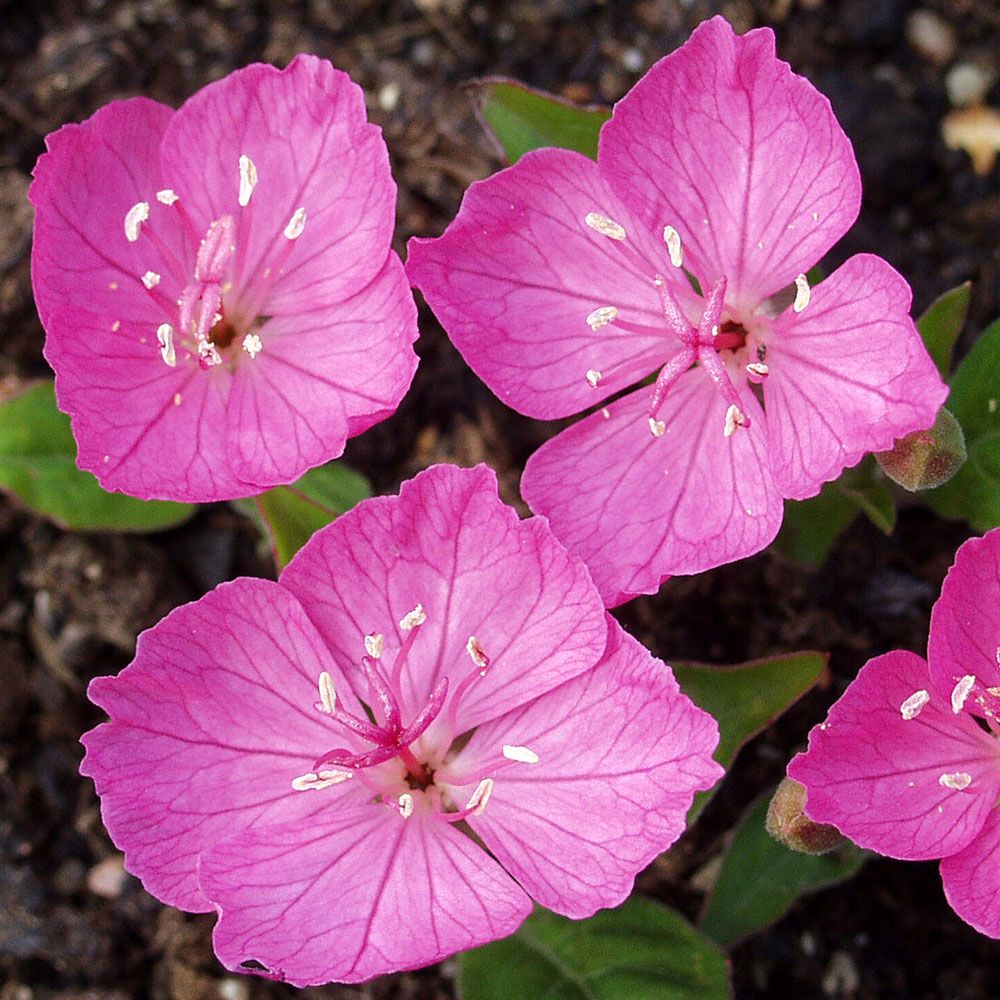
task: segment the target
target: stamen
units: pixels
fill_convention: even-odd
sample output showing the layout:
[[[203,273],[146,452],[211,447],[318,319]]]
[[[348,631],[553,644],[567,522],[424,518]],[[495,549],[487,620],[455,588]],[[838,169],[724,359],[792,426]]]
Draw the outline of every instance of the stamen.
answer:
[[[151,270],[146,272],[141,278],[142,281],[145,287],[150,290],[160,283],[161,279],[161,275]]]
[[[811,296],[811,290],[807,278],[805,274],[798,274],[795,279],[796,292],[793,307],[794,313],[801,313],[808,306]]]
[[[591,369],[586,372],[586,380],[591,387],[596,389],[603,376],[599,370]]]
[[[171,189],[164,189],[157,192],[155,196],[157,201],[162,204],[169,206],[174,204],[179,200],[179,196]]]
[[[256,334],[250,333],[245,336],[242,342],[242,348],[253,360],[262,349],[262,343],[260,337]]]
[[[731,437],[739,427],[747,425],[747,419],[737,405],[731,404],[726,411],[724,429],[724,437]]]
[[[604,236],[619,241],[624,241],[626,238],[626,231],[620,224],[609,218],[597,212],[590,212],[585,217],[585,222],[587,226]]]
[[[466,644],[466,651],[471,659],[475,666],[481,670],[485,670],[489,664],[489,659],[486,655],[480,642],[476,636],[470,635]]]
[[[484,811],[492,794],[494,787],[494,781],[490,778],[484,778],[479,783],[466,804],[465,808],[471,815],[476,816],[481,815]]]
[[[655,418],[651,416],[648,420],[649,429],[654,437],[658,438],[663,436],[665,432],[666,426],[664,421]]]
[[[124,221],[124,226],[126,237],[129,242],[136,242],[139,238],[141,224],[149,219],[150,207],[148,202],[142,201],[132,206],[126,214]]]
[[[319,709],[327,714],[333,715],[336,710],[336,692],[331,675],[328,672],[324,671],[319,675],[318,684],[320,699]]]
[[[209,340],[199,340],[197,348],[199,356],[205,367],[212,367],[222,364],[223,360],[215,346]]]
[[[239,158],[239,189],[238,202],[241,207],[247,207],[258,179],[257,170],[255,165],[248,156],[242,154]]]
[[[380,659],[384,649],[384,635],[377,633],[369,634],[364,637],[364,644],[367,654],[374,659]]]
[[[672,265],[677,268],[682,267],[683,261],[683,254],[680,236],[678,232],[674,227],[667,225],[663,231],[663,238],[667,246],[670,260]]]
[[[173,329],[169,323],[163,323],[157,328],[156,335],[160,348],[161,357],[165,364],[171,367],[176,366],[176,354],[173,339]]]
[[[403,819],[408,819],[413,814],[414,808],[414,800],[412,794],[408,793],[404,793],[399,796],[398,801],[399,813]]]
[[[518,745],[503,745],[502,749],[502,753],[505,758],[512,761],[528,764],[537,764],[540,758],[536,753],[527,747]]]
[[[586,321],[593,331],[596,331],[611,323],[618,316],[618,311],[616,307],[610,306],[596,308],[586,317]]]
[[[901,717],[905,720],[911,720],[917,717],[931,698],[927,690],[918,690],[905,699],[900,708]]]
[[[297,791],[319,790],[345,782],[353,776],[351,771],[330,769],[317,772],[308,772],[294,778],[291,782],[292,788]]]
[[[410,631],[426,622],[426,614],[422,605],[418,603],[413,610],[406,614],[399,622],[399,628],[404,631]]]
[[[753,384],[762,384],[766,379],[769,374],[769,366],[763,362],[753,362],[746,365],[748,380]]]
[[[951,703],[953,714],[959,714],[962,710],[969,694],[976,682],[976,677],[973,675],[965,675],[956,683],[951,694]]]
[[[953,773],[944,773],[939,776],[939,784],[947,788],[960,791],[969,787],[972,782],[972,776],[964,772],[957,772]]]
[[[295,240],[300,236],[304,229],[306,218],[306,211],[304,207],[300,207],[293,214],[285,228],[284,235],[288,240]]]

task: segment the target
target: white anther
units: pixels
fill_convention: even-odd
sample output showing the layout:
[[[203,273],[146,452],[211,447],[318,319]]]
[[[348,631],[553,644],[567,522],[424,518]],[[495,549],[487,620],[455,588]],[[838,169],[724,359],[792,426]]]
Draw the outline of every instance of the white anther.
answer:
[[[666,427],[665,422],[657,419],[653,417],[649,417],[648,420],[649,429],[653,436],[658,438],[664,435]]]
[[[484,778],[479,783],[466,804],[465,809],[471,810],[471,815],[476,816],[481,815],[485,810],[494,788],[494,781],[490,778]]]
[[[404,819],[408,819],[413,814],[414,808],[414,800],[412,794],[408,793],[402,793],[398,798],[398,806],[400,815]]]
[[[745,416],[739,408],[735,404],[731,404],[726,411],[724,429],[724,436],[728,438],[732,436],[738,428],[746,424],[746,420]]]
[[[245,336],[242,342],[242,348],[253,360],[262,349],[262,343],[260,338],[257,334],[251,333]]]
[[[505,758],[512,761],[528,764],[538,764],[540,757],[528,747],[517,745],[503,745],[502,749],[502,753]]]
[[[965,772],[956,772],[954,773],[942,773],[938,779],[941,786],[954,790],[963,790],[969,787],[972,782],[972,776]]]
[[[175,406],[180,406],[182,402],[182,395],[178,391],[173,398],[173,402]]]
[[[620,224],[609,218],[599,213],[593,212],[589,212],[586,216],[584,221],[588,227],[605,236],[618,241],[624,241],[626,238],[626,231]]]
[[[171,367],[176,366],[176,354],[173,339],[173,329],[171,325],[166,322],[158,326],[156,333],[157,340],[160,347],[161,356],[164,363]]]
[[[112,323],[111,328],[111,332],[118,332],[121,327],[121,320],[116,320]]]
[[[300,207],[293,214],[285,228],[284,235],[288,240],[294,240],[298,238],[304,229],[306,218],[306,211],[304,207]]]
[[[179,196],[171,189],[164,189],[157,192],[155,196],[157,201],[162,204],[169,206],[174,204],[179,200]]]
[[[746,365],[746,369],[749,381],[755,384],[759,384],[763,382],[769,374],[769,368],[767,364],[762,362],[753,362]]]
[[[158,285],[161,280],[161,275],[150,270],[146,272],[141,278],[144,285],[147,289],[151,289]]]
[[[683,255],[680,235],[674,227],[667,225],[663,231],[663,238],[668,250],[669,257],[671,264],[675,267],[680,268],[683,263]]]
[[[811,296],[811,291],[806,274],[798,274],[795,279],[795,286],[796,290],[795,297],[793,304],[793,311],[800,314],[809,304]]]
[[[199,355],[209,367],[216,366],[222,363],[222,358],[213,343],[206,339],[200,339],[197,348]]]
[[[137,203],[130,208],[126,214],[124,221],[124,226],[126,237],[130,242],[136,242],[139,237],[141,224],[149,219],[150,207],[148,202],[141,201]]]
[[[611,418],[611,412],[607,407],[603,407],[600,412],[603,418],[603,419],[607,420]]]
[[[399,628],[404,631],[409,631],[418,626],[422,625],[426,620],[426,614],[422,605],[418,603],[413,610],[406,614],[399,622]]]
[[[373,633],[364,636],[364,644],[366,652],[372,659],[379,659],[383,653],[384,647],[384,635],[379,633]]]
[[[295,791],[320,790],[345,782],[352,777],[353,772],[340,770],[322,770],[317,773],[313,772],[308,772],[292,779],[291,786]]]
[[[258,180],[256,165],[245,155],[240,155],[239,160],[239,187],[238,202],[241,207],[247,206]]]
[[[812,218],[814,222],[818,222],[819,220],[819,215],[818,211],[813,211],[812,214]]]
[[[586,318],[587,324],[595,331],[611,323],[617,317],[618,311],[616,307],[610,306],[604,306],[593,310]]]
[[[599,370],[591,369],[586,372],[586,380],[591,387],[596,389],[603,376]]]
[[[489,660],[480,642],[476,636],[470,635],[466,644],[466,651],[475,666],[484,672],[489,664]]]
[[[318,686],[320,698],[320,702],[319,706],[320,710],[327,714],[334,714],[336,709],[336,693],[334,684],[331,676],[328,672],[324,671],[320,673],[318,680]]]
[[[908,721],[917,717],[930,699],[928,691],[922,689],[915,692],[905,699],[900,708],[900,712],[903,719]]]
[[[953,714],[959,714],[962,710],[968,696],[976,682],[976,677],[973,675],[964,675],[955,685],[951,694],[951,703]]]

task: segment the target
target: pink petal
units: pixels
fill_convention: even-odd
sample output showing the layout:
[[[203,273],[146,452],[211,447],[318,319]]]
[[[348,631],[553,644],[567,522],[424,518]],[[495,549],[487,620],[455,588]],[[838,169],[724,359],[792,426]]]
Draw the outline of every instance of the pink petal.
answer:
[[[965,675],[975,677],[975,684],[967,694],[966,710],[979,715],[990,714],[994,720],[1000,719],[1000,696],[996,693],[1000,685],[1000,529],[995,529],[981,538],[968,539],[957,551],[954,562],[943,583],[941,594],[932,611],[928,655],[933,684],[948,699],[957,684]]]
[[[440,239],[410,241],[407,271],[411,280],[422,292],[468,364],[506,404],[533,417],[552,418],[573,414],[640,380],[680,347],[667,336],[653,276],[671,269],[663,241],[634,217],[603,181],[595,162],[579,154],[557,148],[530,152],[515,165],[469,187],[458,215]],[[603,235],[584,221],[593,212],[621,226],[627,236],[622,240]],[[606,306],[619,310],[615,322],[592,330],[586,317]],[[587,382],[588,370],[603,375],[596,390]]]
[[[481,726],[448,770],[455,774],[481,772],[494,775],[494,789],[482,814],[468,821],[490,850],[540,904],[575,919],[589,916],[599,908],[618,905],[630,893],[636,873],[672,844],[682,832],[695,791],[711,787],[723,772],[711,757],[719,739],[717,723],[680,692],[669,667],[654,658],[610,618],[608,654],[597,667],[526,706]],[[511,763],[500,755],[503,744],[526,747],[538,755],[538,763]],[[468,799],[476,785],[456,790],[456,800]]]
[[[160,178],[158,153],[161,137],[176,112],[145,97],[110,103],[82,124],[67,125],[46,138],[47,151],[37,162],[29,197],[35,208],[32,278],[35,298],[43,324],[48,328],[53,310],[81,302],[81,289],[86,289],[87,307],[114,320],[148,321],[158,313],[157,301],[143,285],[140,276],[151,270],[163,276],[160,291],[175,298],[180,290],[171,260],[145,238],[130,243],[125,237],[124,220],[129,210],[139,202],[147,202],[157,227],[170,235],[178,224],[167,208],[155,201],[155,192],[165,187]]]
[[[375,280],[346,301],[270,318],[261,329],[262,352],[252,359],[241,357],[227,411],[226,446],[237,475],[245,481],[266,486],[293,481],[308,469],[342,454],[346,440],[393,413],[411,383],[418,362],[411,345],[417,337],[416,308],[400,261],[392,252]]]
[[[403,692],[411,712],[420,710],[440,677],[449,676],[452,692],[475,668],[465,646],[474,635],[491,661],[486,675],[475,681],[460,705],[459,732],[511,710],[592,667],[604,652],[607,632],[603,606],[584,565],[565,551],[541,520],[518,521],[515,512],[499,500],[495,472],[481,465],[470,471],[444,465],[430,468],[402,486],[399,497],[380,497],[363,503],[314,536],[293,559],[280,579],[298,597],[358,692],[366,689],[360,662],[366,634],[381,633],[386,637],[382,663],[392,666],[403,635],[397,623],[420,603],[426,614],[402,674]]]
[[[511,934],[531,911],[530,900],[485,852],[464,835],[419,810],[405,821],[395,809],[366,803],[347,808],[331,808],[304,823],[254,827],[212,848],[203,859],[200,875],[205,892],[218,906],[220,917],[213,939],[219,959],[234,972],[249,960],[261,963],[274,977],[301,986],[337,981],[360,982],[381,974],[428,965],[459,951]]]
[[[302,315],[313,303],[330,304],[349,296],[372,280],[385,263],[394,224],[395,192],[381,130],[367,122],[363,92],[346,75],[316,56],[298,55],[284,71],[262,64],[250,65],[197,92],[179,110],[167,130],[162,147],[163,175],[182,196],[182,203],[199,232],[226,213],[236,218],[237,265],[233,285],[252,301],[267,283],[266,267],[278,268],[280,254],[290,253],[261,310],[268,315]],[[239,206],[240,156],[247,156],[256,168],[258,180],[246,207]],[[298,209],[306,209],[305,227],[298,238],[290,242],[282,233]]]
[[[860,180],[851,145],[834,117],[829,101],[774,54],[774,33],[765,27],[737,37],[723,17],[716,17],[700,25],[685,45],[655,65],[615,107],[612,120],[602,129],[599,158],[602,173],[614,190],[654,231],[671,224],[680,234],[687,266],[706,286],[723,274],[729,279],[728,302],[740,309],[753,309],[760,301],[790,284],[798,273],[806,272],[852,225],[860,205]]]
[[[787,774],[807,787],[807,812],[814,821],[833,825],[859,845],[895,858],[921,860],[951,855],[969,844],[982,828],[1000,790],[1000,761],[995,738],[981,730],[968,716],[954,714],[947,699],[932,688],[926,661],[912,652],[894,651],[869,661],[829,714],[827,721],[811,731],[808,751],[792,759]],[[927,692],[929,700],[920,707],[921,692]]]
[[[943,859],[941,863],[941,873],[946,896],[951,906],[960,917],[980,932],[994,938],[1000,938],[1000,810],[994,808],[989,814],[984,827],[971,843],[962,850]]]
[[[810,302],[800,314],[789,308],[774,321],[766,358],[770,372],[763,389],[770,433],[769,456],[778,486],[787,498],[802,499],[815,495],[822,485],[869,452],[889,449],[904,434],[931,426],[948,393],[909,315],[911,292],[905,280],[880,257],[857,254],[812,291]]]
[[[319,673],[326,669],[356,712],[359,708],[297,601],[277,584],[262,580],[242,579],[223,585],[196,602],[180,607],[139,637],[135,661],[118,676],[96,678],[87,693],[112,719],[82,737],[87,751],[80,771],[94,779],[108,833],[126,855],[126,865],[158,899],[186,910],[207,911],[213,908],[197,883],[198,856],[206,846],[242,828],[267,821],[288,821],[316,810],[320,794],[341,798],[359,793],[352,787],[298,793],[291,788],[291,779],[311,771],[314,760],[337,736],[317,710]]]
[[[727,438],[723,433],[727,404],[699,369],[683,374],[667,395],[659,416],[666,426],[663,437],[651,435],[647,415],[651,389],[640,389],[607,407],[607,414],[597,412],[549,440],[528,460],[522,480],[522,494],[534,512],[547,516],[555,536],[586,562],[609,608],[640,593],[653,593],[668,575],[697,573],[759,551],[776,535],[783,510],[771,479],[766,449],[764,416],[754,398],[745,391],[744,403],[752,424]]]

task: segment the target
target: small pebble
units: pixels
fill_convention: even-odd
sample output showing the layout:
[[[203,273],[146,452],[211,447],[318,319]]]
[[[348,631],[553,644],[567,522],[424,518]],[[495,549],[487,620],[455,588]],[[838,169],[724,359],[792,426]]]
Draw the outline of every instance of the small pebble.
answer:
[[[974,63],[968,62],[959,62],[948,71],[945,78],[945,85],[950,103],[955,107],[964,107],[983,100],[992,83],[991,73]]]
[[[831,957],[829,965],[821,983],[823,993],[830,997],[847,999],[856,995],[860,985],[860,977],[856,964],[850,955],[844,951],[835,951]]]
[[[936,13],[925,9],[918,9],[910,14],[906,22],[906,38],[915,51],[931,62],[940,65],[950,62],[957,50],[957,39],[954,29]]]
[[[87,887],[93,894],[109,899],[114,899],[120,896],[128,877],[123,864],[123,856],[115,855],[100,862],[91,869],[87,876]]]
[[[393,111],[397,107],[401,93],[400,85],[394,81],[385,84],[379,89],[377,97],[379,107],[383,110],[389,112]]]

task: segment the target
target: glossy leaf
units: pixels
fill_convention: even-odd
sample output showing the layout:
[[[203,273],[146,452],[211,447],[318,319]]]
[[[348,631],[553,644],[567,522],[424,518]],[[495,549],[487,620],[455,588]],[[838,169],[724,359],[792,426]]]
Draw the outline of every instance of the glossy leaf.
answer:
[[[778,920],[802,896],[848,879],[858,871],[867,857],[865,852],[849,843],[827,854],[811,855],[791,851],[768,834],[764,825],[770,796],[770,792],[757,800],[738,825],[724,857],[714,889],[707,902],[701,921],[703,931],[726,948]]]
[[[596,159],[598,138],[601,126],[610,118],[610,109],[598,106],[579,106],[553,95],[530,88],[516,81],[503,78],[486,78],[468,83],[466,90],[472,96],[483,122],[508,160],[513,164],[528,150],[553,146],[574,150]]]
[[[971,299],[971,283],[968,281],[944,293],[936,299],[917,321],[917,326],[928,350],[943,377],[947,378],[950,368],[952,352],[966,320]]]
[[[544,997],[548,1000],[724,1000],[731,996],[727,963],[723,952],[677,914],[648,899],[634,897],[616,909],[601,911],[588,920],[574,921],[537,908],[515,935],[461,955],[459,987],[461,1000],[533,1000]]]
[[[148,532],[172,527],[191,517],[195,505],[161,501],[146,501],[104,490],[93,475],[76,467],[76,447],[68,417],[57,409],[52,381],[43,381],[0,404],[0,487],[16,495],[26,507],[70,529],[89,531]]]

